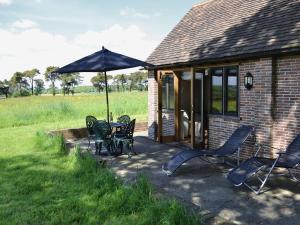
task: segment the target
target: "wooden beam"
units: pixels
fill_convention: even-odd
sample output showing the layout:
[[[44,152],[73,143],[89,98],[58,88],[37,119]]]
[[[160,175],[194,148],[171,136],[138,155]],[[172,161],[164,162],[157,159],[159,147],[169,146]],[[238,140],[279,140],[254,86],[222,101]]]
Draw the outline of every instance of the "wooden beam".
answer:
[[[180,108],[181,104],[180,99],[180,73],[178,72],[174,72],[174,85],[175,103],[175,139],[176,141],[180,141],[180,133],[181,129],[180,122],[181,118],[180,117]]]
[[[191,72],[191,127],[190,125],[191,133],[191,147],[194,148],[195,146],[195,114],[194,110],[195,94],[195,68],[193,67],[192,66],[190,70]]]
[[[158,88],[158,113],[157,111],[158,119],[157,117],[158,125],[157,139],[161,144],[162,140],[162,127],[163,129],[162,120],[162,73],[161,71],[157,71],[156,76],[157,76]]]

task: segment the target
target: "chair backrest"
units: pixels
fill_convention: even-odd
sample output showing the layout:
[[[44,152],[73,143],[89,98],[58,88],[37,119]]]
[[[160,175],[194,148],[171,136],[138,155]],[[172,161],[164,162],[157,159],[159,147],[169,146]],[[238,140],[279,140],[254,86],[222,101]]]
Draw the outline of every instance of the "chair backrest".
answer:
[[[218,152],[219,153],[226,155],[234,154],[241,146],[254,131],[254,128],[251,126],[242,125],[234,131],[234,132],[231,136],[226,142],[220,149]]]
[[[97,139],[98,138],[102,140],[109,139],[112,132],[112,130],[110,124],[104,121],[102,122],[96,122],[93,127],[93,131]]]
[[[286,150],[286,154],[284,154],[281,156],[289,167],[293,167],[300,163],[300,134],[298,134],[294,140],[289,144]]]
[[[117,119],[118,124],[119,123],[123,123],[128,124],[130,123],[130,117],[127,115],[123,115],[121,116]]]
[[[136,120],[134,118],[133,120],[129,122],[130,123],[126,126],[125,135],[126,133],[126,138],[133,138],[134,131],[135,125]]]
[[[96,118],[93,116],[87,116],[86,119],[86,124],[87,130],[90,135],[94,134],[93,131],[93,127],[96,122],[97,122],[97,118]]]

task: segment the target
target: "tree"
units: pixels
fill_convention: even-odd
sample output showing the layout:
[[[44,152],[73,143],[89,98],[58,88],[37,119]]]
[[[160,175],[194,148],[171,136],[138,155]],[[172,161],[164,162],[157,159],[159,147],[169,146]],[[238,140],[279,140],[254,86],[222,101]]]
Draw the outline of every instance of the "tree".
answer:
[[[105,77],[104,73],[97,73],[97,75],[91,78],[91,82],[96,89],[97,87],[97,89],[99,93],[104,90],[105,84]],[[111,75],[107,75],[107,80],[113,79]]]
[[[147,73],[142,71],[138,71],[133,73],[131,73],[128,77],[129,82],[130,80],[129,85],[130,83],[129,88],[130,92],[134,87],[135,86],[139,87],[144,84],[147,79]]]
[[[126,76],[127,75],[121,74],[117,75],[116,74],[115,78],[117,82],[121,84],[123,92],[125,91],[125,86],[123,86],[127,83]]]
[[[41,95],[44,89],[44,81],[41,79],[38,79],[34,80],[35,86],[35,90],[34,88],[35,95]]]
[[[8,98],[9,88],[8,81],[6,80],[2,81],[0,81],[0,94],[4,94],[6,98]]]
[[[58,67],[52,66],[48,66],[50,67],[47,67],[45,73],[44,72],[45,79],[46,81],[50,81],[51,83],[52,93],[54,97],[56,93],[55,88],[56,90],[55,83],[58,78],[58,74],[53,72],[55,71],[60,68]]]
[[[71,91],[72,95],[74,94],[75,86],[79,84],[80,84],[82,78],[79,73],[65,73],[60,76],[61,84],[63,91],[64,96],[67,93],[69,95]]]
[[[30,69],[32,70],[28,70],[23,73],[25,77],[27,77],[29,79],[31,86],[31,93],[33,96],[34,92],[34,79],[39,73],[40,75],[40,71],[37,69]]]
[[[24,95],[28,95],[28,89],[29,85],[26,79],[24,74],[20,72],[15,72],[10,81],[11,85],[17,90],[19,91],[19,95],[21,96]],[[23,88],[23,93],[22,91]]]

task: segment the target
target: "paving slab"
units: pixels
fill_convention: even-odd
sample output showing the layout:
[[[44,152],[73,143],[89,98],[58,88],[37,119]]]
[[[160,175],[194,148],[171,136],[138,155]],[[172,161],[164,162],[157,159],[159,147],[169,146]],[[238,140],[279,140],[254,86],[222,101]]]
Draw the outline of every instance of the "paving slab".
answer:
[[[161,167],[170,157],[183,149],[171,144],[160,144],[152,141],[145,137],[143,133],[135,137],[135,150],[138,154],[129,159],[127,155],[123,155],[117,158],[97,156],[98,160],[105,160],[115,173],[126,181],[130,182],[136,179],[140,172],[148,176],[158,192],[173,196],[197,209],[208,218],[205,222],[207,224],[222,225],[233,224],[242,224],[253,225],[251,224],[295,225],[300,224],[300,185],[284,177],[272,177],[267,185],[267,191],[259,195],[257,195],[244,188],[234,188],[226,179],[226,174],[230,168],[224,165],[212,165],[202,161],[198,158],[193,159],[185,164],[173,175],[169,177],[162,172]],[[85,148],[87,145],[85,140],[81,140],[76,143]]]

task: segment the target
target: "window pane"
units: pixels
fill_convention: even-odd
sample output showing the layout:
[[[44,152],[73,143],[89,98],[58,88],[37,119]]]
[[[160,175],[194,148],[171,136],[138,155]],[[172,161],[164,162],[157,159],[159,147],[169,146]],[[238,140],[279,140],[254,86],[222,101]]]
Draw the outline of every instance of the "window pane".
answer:
[[[214,113],[223,113],[223,69],[216,69],[212,71],[212,105],[211,112]]]
[[[226,113],[229,114],[237,114],[238,96],[238,82],[237,75],[238,77],[237,70],[238,69],[227,69],[227,86],[226,90],[227,90],[226,96],[227,94],[226,105]]]
[[[174,109],[175,102],[174,91],[174,80],[173,76],[171,76],[167,75],[162,78],[162,108],[165,109]]]
[[[163,77],[162,80],[162,108],[165,109],[167,108],[167,86],[165,77]]]
[[[169,95],[168,93],[169,100],[169,104],[168,108],[170,109],[174,109],[175,105],[174,87],[174,77],[172,76],[173,77],[169,77],[169,84],[168,82],[169,88]]]

